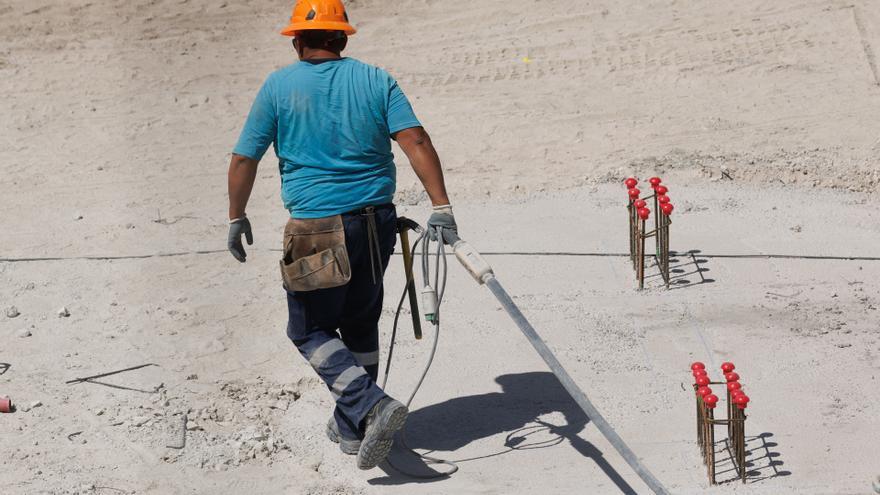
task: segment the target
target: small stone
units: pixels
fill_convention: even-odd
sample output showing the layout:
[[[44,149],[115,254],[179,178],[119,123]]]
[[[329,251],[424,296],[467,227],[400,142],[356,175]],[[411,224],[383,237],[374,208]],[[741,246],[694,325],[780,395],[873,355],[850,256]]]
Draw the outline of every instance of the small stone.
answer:
[[[289,402],[285,400],[278,400],[273,404],[269,407],[276,409],[285,411],[287,410],[289,406]]]
[[[187,421],[186,428],[189,431],[195,431],[200,430],[202,429],[201,425],[193,421]]]
[[[10,318],[14,318],[19,317],[20,313],[16,306],[10,306],[10,307],[6,309],[5,313],[6,317]]]
[[[147,416],[139,416],[132,419],[131,424],[136,427],[140,427],[144,425],[149,422],[152,418],[151,418]]]
[[[97,416],[101,416],[105,414],[106,410],[103,408],[99,408],[95,410],[94,413]]]
[[[323,457],[319,455],[315,454],[316,455],[311,455],[307,457],[304,461],[305,466],[314,471],[318,472],[323,462]]]
[[[62,317],[65,318],[70,316],[70,313],[67,307],[61,307],[57,312],[58,317]]]
[[[196,380],[198,379],[198,375],[196,374],[191,374],[186,377],[186,380]]]
[[[21,338],[26,338],[31,336],[33,334],[27,329],[22,329],[17,332],[16,335]]]
[[[82,220],[84,218],[83,215],[75,215],[74,219],[77,221]]]

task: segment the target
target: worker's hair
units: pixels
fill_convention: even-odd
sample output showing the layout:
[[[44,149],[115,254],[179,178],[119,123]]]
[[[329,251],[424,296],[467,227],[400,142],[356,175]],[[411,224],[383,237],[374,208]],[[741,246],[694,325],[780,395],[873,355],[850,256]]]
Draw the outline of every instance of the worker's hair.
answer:
[[[345,48],[347,44],[347,36],[344,32],[340,31],[307,30],[296,33],[296,39],[301,46],[313,49],[323,49],[340,54]]]

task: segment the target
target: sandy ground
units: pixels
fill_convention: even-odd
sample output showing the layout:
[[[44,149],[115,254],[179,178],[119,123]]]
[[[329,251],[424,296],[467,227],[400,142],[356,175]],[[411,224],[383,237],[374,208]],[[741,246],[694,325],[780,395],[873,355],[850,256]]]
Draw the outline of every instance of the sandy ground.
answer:
[[[880,468],[879,384],[880,261],[844,259],[880,256],[880,150],[878,54],[880,47],[880,6],[873,2],[787,0],[760,2],[635,1],[350,1],[358,33],[349,54],[387,68],[400,80],[443,155],[463,235],[489,256],[502,283],[607,418],[673,493],[868,494]],[[12,493],[439,493],[645,493],[647,489],[568,398],[489,293],[453,264],[438,357],[409,422],[410,444],[460,462],[461,471],[442,481],[416,482],[388,470],[360,471],[322,435],[331,397],[284,336],[285,308],[275,262],[285,213],[280,207],[275,157],[266,158],[249,208],[257,240],[247,264],[239,266],[225,251],[226,161],[253,96],[267,73],[292,61],[288,41],[276,35],[291,6],[259,0],[231,3],[188,0],[57,2],[0,1],[0,311],[0,392],[17,401],[17,413],[0,415],[0,483]],[[701,359],[715,371],[723,360],[735,361],[753,401],[748,422],[751,481],[709,488],[694,441],[689,363]],[[626,258],[594,255],[626,251],[623,178],[629,174],[666,177],[676,209],[672,238],[676,267],[674,290],[660,289],[654,270],[646,292],[637,293]],[[414,341],[405,324],[388,392],[406,397],[427,355],[430,343]],[[412,173],[400,162],[399,211],[421,221],[429,211]],[[398,256],[389,268],[384,343],[403,276]],[[88,384],[66,385],[69,379],[147,363],[154,365]],[[186,448],[173,450],[185,415],[189,418]]]

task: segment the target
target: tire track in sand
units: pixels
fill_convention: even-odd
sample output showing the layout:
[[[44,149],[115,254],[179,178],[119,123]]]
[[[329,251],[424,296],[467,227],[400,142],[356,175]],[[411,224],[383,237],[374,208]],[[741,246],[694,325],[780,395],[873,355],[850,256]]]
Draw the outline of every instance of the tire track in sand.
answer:
[[[876,86],[880,86],[880,74],[877,67],[876,56],[870,43],[865,23],[863,18],[857,5],[852,5],[851,8],[854,22],[859,34],[863,49]]]

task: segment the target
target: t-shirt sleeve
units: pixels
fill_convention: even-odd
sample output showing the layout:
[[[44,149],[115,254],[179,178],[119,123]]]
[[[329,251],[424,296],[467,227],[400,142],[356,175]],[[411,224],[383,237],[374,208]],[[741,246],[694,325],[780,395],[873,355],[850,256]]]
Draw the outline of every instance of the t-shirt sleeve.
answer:
[[[270,80],[266,80],[256,97],[233,153],[259,161],[276,138],[277,130],[277,115],[275,103],[270,84]]]
[[[390,135],[405,129],[422,126],[415,114],[409,101],[395,80],[389,76],[389,86],[387,112],[387,123]]]

